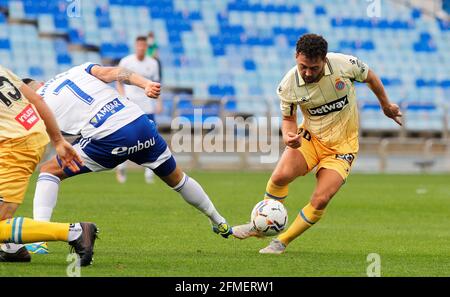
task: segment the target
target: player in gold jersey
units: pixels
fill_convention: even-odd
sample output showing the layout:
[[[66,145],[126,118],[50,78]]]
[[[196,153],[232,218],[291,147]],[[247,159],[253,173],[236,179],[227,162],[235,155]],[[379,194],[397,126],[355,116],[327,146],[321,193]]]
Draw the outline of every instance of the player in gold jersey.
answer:
[[[68,142],[62,137],[55,119],[49,108],[41,98],[12,72],[0,65],[0,262],[29,262],[31,258],[23,243],[42,241],[65,241],[69,243],[80,257],[80,265],[85,266],[91,263],[97,230],[94,223],[57,223],[41,222],[21,217],[13,217],[16,210],[23,201],[30,177],[40,160],[49,141],[49,136],[63,165],[77,172],[82,162],[80,157]]]
[[[298,177],[306,174],[316,168],[317,183],[309,203],[303,208],[288,229],[271,242],[266,248],[260,250],[260,253],[279,254],[284,252],[288,244],[317,222],[322,216],[327,205],[343,184],[348,176],[352,165],[358,153],[358,112],[354,85],[355,81],[366,83],[378,99],[385,115],[401,125],[399,106],[390,102],[380,79],[367,65],[355,57],[337,53],[328,53],[327,41],[321,36],[313,34],[305,34],[296,42],[296,65],[284,77],[278,87],[277,92],[283,117],[282,126],[283,139],[287,147],[272,174],[266,188],[265,199],[275,199],[282,202],[288,195],[288,185]],[[250,223],[233,227],[233,233],[235,237],[242,239],[252,236],[261,236]],[[297,128],[297,110],[299,106],[303,116],[303,123]]]

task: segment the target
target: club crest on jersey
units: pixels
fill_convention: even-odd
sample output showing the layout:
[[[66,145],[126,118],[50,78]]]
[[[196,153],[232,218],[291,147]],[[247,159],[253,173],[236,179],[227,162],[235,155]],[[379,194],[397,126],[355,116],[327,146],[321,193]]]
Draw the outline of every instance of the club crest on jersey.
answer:
[[[100,126],[111,116],[125,107],[120,101],[116,98],[102,107],[93,118],[89,121],[91,125],[93,125],[96,129]]]
[[[330,113],[342,110],[349,102],[346,94],[345,96],[336,100],[320,106],[313,108],[308,109],[309,114],[313,116],[319,116],[326,115]]]
[[[340,91],[344,89],[345,88],[345,84],[342,80],[338,79],[337,79],[335,83],[335,88]]]

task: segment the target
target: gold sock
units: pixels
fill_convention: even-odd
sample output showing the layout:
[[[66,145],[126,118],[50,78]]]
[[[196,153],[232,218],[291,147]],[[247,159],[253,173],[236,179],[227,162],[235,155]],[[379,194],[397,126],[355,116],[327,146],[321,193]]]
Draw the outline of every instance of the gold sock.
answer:
[[[317,210],[310,203],[304,207],[294,221],[285,232],[279,235],[278,238],[283,244],[287,245],[293,240],[299,236],[318,221],[319,221],[325,210]]]
[[[284,204],[284,200],[288,195],[288,185],[284,186],[279,186],[274,184],[270,178],[269,180],[266,187],[266,192],[264,198],[265,199],[274,199],[279,201]]]
[[[17,217],[15,218],[7,219],[0,222],[0,242],[11,242],[20,244],[23,243],[28,243],[46,241],[67,241],[69,232],[70,223],[58,223],[37,221],[27,218]]]

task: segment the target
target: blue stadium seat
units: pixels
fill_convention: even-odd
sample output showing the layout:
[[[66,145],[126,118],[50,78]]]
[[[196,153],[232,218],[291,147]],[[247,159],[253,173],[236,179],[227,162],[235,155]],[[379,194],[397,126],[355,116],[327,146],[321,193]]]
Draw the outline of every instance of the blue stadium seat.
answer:
[[[4,24],[8,22],[7,21],[5,14],[2,12],[0,12],[0,24]]]
[[[444,123],[443,112],[436,104],[430,103],[424,103],[410,102],[406,104],[406,121],[407,119],[406,126],[407,130],[416,131],[430,131],[435,132],[442,131]]]
[[[255,71],[256,69],[256,65],[254,61],[250,60],[245,60],[244,63],[244,68],[248,71]]]
[[[366,14],[367,4],[362,1],[353,1],[350,6],[346,0],[332,1],[322,0],[313,2],[290,0],[279,1],[255,0],[192,1],[174,0],[117,0],[81,1],[82,15],[78,18],[68,18],[66,13],[67,1],[0,0],[0,7],[6,8],[10,18],[37,20],[39,33],[68,33],[68,42],[62,40],[52,41],[40,39],[34,25],[12,24],[7,22],[6,14],[0,9],[0,58],[3,64],[11,64],[23,73],[32,73],[48,76],[87,59],[99,62],[103,59],[118,59],[131,52],[136,35],[145,34],[150,30],[155,32],[160,48],[159,52],[163,67],[164,82],[174,85],[181,84],[195,89],[196,93],[214,97],[236,97],[235,109],[241,110],[241,100],[251,100],[252,96],[276,98],[276,86],[283,76],[295,63],[292,55],[298,36],[308,32],[317,32],[323,34],[329,42],[329,49],[355,55],[365,62],[380,75],[391,99],[396,102],[402,101],[424,104],[448,101],[450,78],[445,70],[450,68],[448,33],[450,29],[450,22],[424,18],[420,10],[396,5],[389,2],[382,4],[382,18],[368,18]],[[69,51],[68,44],[97,46],[101,51],[85,53]],[[390,121],[384,122],[383,116],[366,106],[364,112],[373,112],[373,124],[386,123],[386,128],[395,129]],[[364,102],[376,99],[365,86],[357,89],[358,95]],[[48,61],[40,70],[28,63],[37,59]],[[253,108],[251,104],[243,105]]]
[[[29,73],[31,77],[35,78],[39,77],[43,77],[44,73],[43,69],[41,67],[37,66],[33,66],[29,68]]]
[[[57,63],[61,65],[70,65],[72,64],[72,60],[70,56],[67,54],[58,54],[57,57]]]
[[[19,1],[9,1],[8,5],[8,9],[10,13],[10,17],[16,19],[25,19],[25,13],[24,6],[23,2]]]
[[[11,47],[10,43],[8,39],[0,39],[0,49],[5,49],[10,50],[11,48]]]
[[[360,103],[360,109],[361,129],[367,131],[380,131],[399,130],[400,128],[395,122],[388,118],[384,115],[378,102],[374,101],[364,101]]]

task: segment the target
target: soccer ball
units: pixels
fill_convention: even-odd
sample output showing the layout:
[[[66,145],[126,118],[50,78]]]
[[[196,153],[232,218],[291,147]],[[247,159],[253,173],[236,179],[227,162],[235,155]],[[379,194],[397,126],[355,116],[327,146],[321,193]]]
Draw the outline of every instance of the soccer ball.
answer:
[[[253,209],[251,215],[251,221],[256,230],[266,236],[273,236],[281,232],[286,226],[288,222],[288,215],[286,209],[282,203],[278,201],[272,199],[269,199],[258,202]]]

